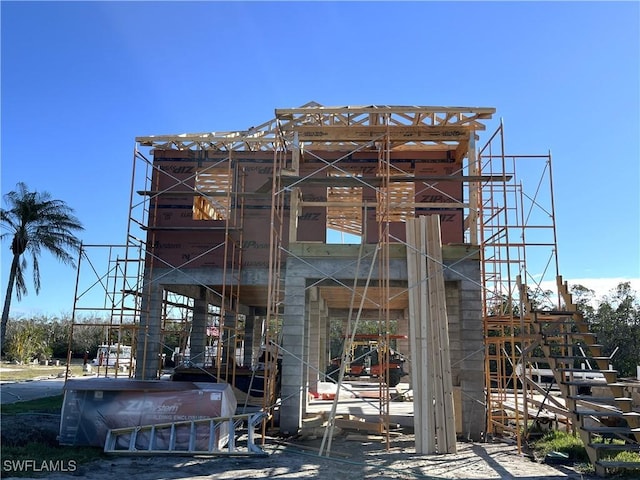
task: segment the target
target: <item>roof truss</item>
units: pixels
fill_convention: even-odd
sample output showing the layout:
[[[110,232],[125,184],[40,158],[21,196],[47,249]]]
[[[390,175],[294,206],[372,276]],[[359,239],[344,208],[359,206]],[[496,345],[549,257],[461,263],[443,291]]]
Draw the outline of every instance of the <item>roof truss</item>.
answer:
[[[308,145],[317,150],[342,150],[366,143],[375,144],[384,140],[390,142],[391,149],[407,149],[418,150],[429,149],[446,150],[455,149],[476,131],[486,129],[481,120],[491,119],[496,108],[470,107],[386,106],[360,106],[326,107],[312,101],[300,108],[275,109],[275,118],[249,130],[235,131],[143,136],[135,138],[139,145],[160,149],[232,151],[273,151],[283,144]]]

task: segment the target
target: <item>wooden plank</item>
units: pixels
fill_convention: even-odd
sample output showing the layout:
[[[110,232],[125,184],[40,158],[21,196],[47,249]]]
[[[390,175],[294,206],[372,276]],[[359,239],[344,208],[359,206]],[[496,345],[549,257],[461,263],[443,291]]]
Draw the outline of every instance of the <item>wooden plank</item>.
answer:
[[[449,343],[448,322],[446,308],[446,299],[442,259],[442,249],[440,227],[440,220],[438,215],[431,215],[426,217],[427,237],[427,262],[429,278],[429,289],[428,296],[430,304],[432,336],[434,345],[433,352],[433,359],[435,375],[436,428],[439,453],[456,453],[456,441],[455,408],[454,403]]]
[[[512,176],[472,175],[467,176],[459,175],[448,175],[416,176],[409,175],[401,177],[339,177],[335,176],[319,177],[305,177],[293,176],[281,177],[281,184],[283,188],[294,184],[306,184],[320,185],[330,187],[382,187],[383,181],[386,183],[421,182],[433,184],[441,182],[502,182],[511,180]],[[271,192],[272,186],[272,178],[268,177],[264,184],[257,188],[254,193],[265,194]]]
[[[409,314],[409,326],[410,354],[412,359],[411,372],[412,385],[413,386],[415,447],[417,453],[427,453],[423,451],[424,425],[422,421],[421,393],[419,373],[422,365],[418,341],[416,321],[418,321],[419,301],[419,287],[416,274],[417,264],[415,240],[415,218],[409,218],[406,224],[406,235],[407,245],[406,249],[408,286]]]
[[[414,125],[408,126],[383,126],[299,126],[293,127],[300,141],[305,142],[350,141],[372,141],[383,137],[389,141],[429,141],[438,140],[455,141],[469,137],[469,127],[459,125],[437,126]]]
[[[453,392],[455,415],[455,424],[456,434],[463,434],[462,413],[462,396],[461,387],[457,386],[453,388]]]
[[[299,213],[301,211],[300,200],[302,198],[302,194],[300,188],[294,187],[291,192],[290,197],[289,224],[289,244],[296,242],[297,238],[297,233]]]
[[[428,292],[428,271],[426,259],[426,217],[422,216],[418,218],[419,226],[417,230],[416,241],[419,246],[419,262],[418,279],[420,283],[420,307],[419,336],[421,340],[422,364],[426,367],[421,379],[423,391],[422,400],[424,411],[424,421],[428,434],[425,445],[426,453],[436,453],[436,424],[434,420],[435,408],[433,403],[435,378],[431,352],[432,353],[435,347],[432,341],[430,311]]]
[[[348,434],[345,438],[345,440],[350,441],[358,441],[365,442],[378,441],[382,442],[385,438],[384,436],[378,435],[373,435],[367,434],[369,435],[355,434]]]
[[[289,108],[281,108],[275,109],[275,113],[276,117],[282,117],[307,114],[369,114],[375,117],[383,114],[404,113],[402,114],[415,113],[425,115],[429,115],[433,113],[448,113],[450,112],[476,115],[480,118],[490,118],[497,110],[493,107],[460,107],[426,106],[381,106],[377,105],[367,106],[348,106],[340,107],[320,106]]]
[[[409,208],[423,208],[446,209],[459,209],[468,208],[470,204],[459,202],[406,202],[398,203],[390,202],[389,205],[392,208],[396,208],[399,206],[405,206]],[[302,201],[300,204],[304,207],[331,207],[337,209],[341,207],[362,207],[372,202],[344,201],[337,200],[335,201]]]
[[[456,453],[455,408],[453,394],[453,389],[449,342],[448,319],[446,307],[446,297],[443,270],[442,241],[441,241],[440,221],[438,214],[431,216],[431,224],[433,252],[432,261],[436,270],[436,274],[435,278],[436,286],[435,290],[437,298],[437,318],[440,338],[441,360],[445,414],[446,448],[447,453]]]
[[[481,186],[477,183],[471,183],[469,186],[469,202],[471,206],[468,217],[464,220],[464,227],[465,231],[469,228],[470,236],[470,240],[473,245],[478,245],[478,225],[479,215],[477,209],[479,205]],[[480,171],[477,162],[476,153],[475,136],[472,132],[469,137],[468,146],[468,153],[467,153],[469,169],[469,174],[473,176],[477,175]]]
[[[407,250],[409,279],[411,304],[410,309],[410,334],[412,353],[412,376],[414,411],[414,427],[416,438],[416,453],[427,454],[435,453],[435,435],[433,419],[433,406],[428,357],[427,318],[427,305],[425,301],[426,286],[424,282],[426,266],[423,254],[425,248],[421,245],[423,237],[420,232],[420,219],[411,218],[407,223],[409,237]]]
[[[378,434],[385,433],[385,429],[383,424],[379,423],[366,422],[362,419],[358,419],[357,417],[347,416],[350,418],[344,418],[336,417],[334,421],[334,425],[342,429],[349,430],[365,431],[369,432],[373,432]]]
[[[442,453],[447,453],[447,442],[445,408],[445,401],[443,385],[442,352],[443,348],[439,331],[440,313],[439,298],[436,291],[437,287],[438,267],[434,261],[434,255],[436,255],[436,249],[434,244],[432,219],[439,221],[438,215],[422,217],[424,227],[423,234],[426,240],[425,250],[428,279],[427,283],[428,287],[427,296],[429,304],[429,330],[431,343],[429,348],[433,381],[435,412],[435,428],[437,444],[437,452]]]
[[[445,384],[445,379],[447,372],[445,365],[448,357],[448,338],[443,338],[442,331],[443,322],[446,324],[446,307],[443,303],[444,289],[441,252],[439,247],[440,243],[439,215],[429,215],[427,219],[427,242],[429,281],[429,294],[431,309],[431,316],[434,342],[437,346],[434,364],[437,382],[435,388],[437,392],[436,399],[437,410],[436,414],[438,441],[438,452],[443,453],[449,453],[449,446],[447,422],[448,418],[447,412],[448,408]]]
[[[294,183],[315,184],[337,187],[361,187],[365,186],[372,187],[380,187],[384,184],[423,182],[427,183],[446,182],[503,182],[506,178],[502,176],[482,175],[474,175],[470,176],[456,175],[441,175],[419,176],[408,175],[406,176],[392,176],[388,178],[382,177],[357,177],[353,176],[349,177],[330,176],[322,177],[317,176],[297,177],[287,177],[282,179],[282,186],[289,186]],[[272,184],[268,180],[264,186],[259,187],[257,191],[263,191]],[[507,180],[511,180],[511,176],[507,176]]]

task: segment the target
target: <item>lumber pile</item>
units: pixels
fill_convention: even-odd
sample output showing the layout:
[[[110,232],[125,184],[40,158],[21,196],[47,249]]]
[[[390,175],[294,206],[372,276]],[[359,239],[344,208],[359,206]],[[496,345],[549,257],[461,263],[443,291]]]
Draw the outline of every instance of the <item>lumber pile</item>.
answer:
[[[442,257],[442,247],[440,231],[440,220],[438,215],[428,215],[408,220],[406,225],[407,241],[407,257],[409,292],[409,318],[410,344],[412,363],[412,381],[414,404],[414,421],[416,448],[416,454],[456,453],[456,429],[450,356],[448,326]]]

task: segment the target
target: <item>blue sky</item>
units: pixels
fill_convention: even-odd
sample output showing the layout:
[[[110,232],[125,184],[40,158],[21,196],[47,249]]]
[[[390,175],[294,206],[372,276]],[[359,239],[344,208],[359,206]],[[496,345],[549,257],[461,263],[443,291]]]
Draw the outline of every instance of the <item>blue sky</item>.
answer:
[[[497,112],[479,143],[504,119],[508,152],[516,154],[544,154],[552,150],[560,267],[565,279],[640,279],[640,142],[640,4],[636,2],[353,2],[249,2],[1,2],[2,194],[14,188],[18,180],[66,201],[85,225],[84,243],[121,244],[126,240],[133,147],[135,136],[222,130],[241,130],[273,118],[275,108],[297,107],[313,100],[325,105],[428,105],[496,107]],[[28,311],[57,316],[72,311],[76,271],[44,256],[41,265],[43,290],[11,305],[13,316]],[[10,261],[9,245],[3,242],[0,284],[4,294]]]

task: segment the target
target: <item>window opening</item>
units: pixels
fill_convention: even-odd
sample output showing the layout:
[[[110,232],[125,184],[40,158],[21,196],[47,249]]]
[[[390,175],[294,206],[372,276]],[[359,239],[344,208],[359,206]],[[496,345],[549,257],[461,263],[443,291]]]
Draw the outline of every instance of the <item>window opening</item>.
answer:
[[[194,196],[193,211],[193,220],[226,220],[229,218],[231,186],[232,182],[228,167],[214,168],[208,167],[199,170],[196,174],[195,183],[196,196]]]

